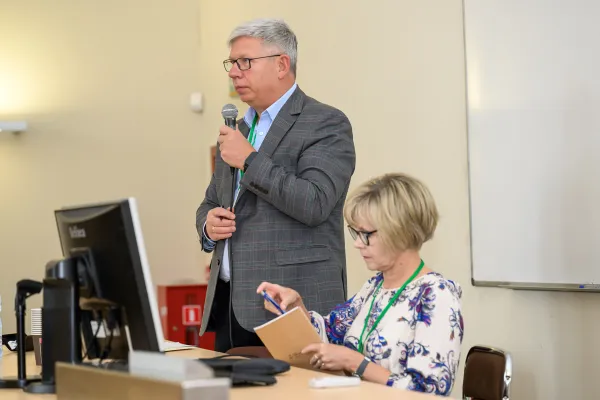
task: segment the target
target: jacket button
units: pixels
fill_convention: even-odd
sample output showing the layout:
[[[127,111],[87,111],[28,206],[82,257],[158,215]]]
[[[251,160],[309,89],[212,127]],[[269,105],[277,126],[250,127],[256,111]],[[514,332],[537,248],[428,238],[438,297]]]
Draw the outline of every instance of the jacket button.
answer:
[[[218,259],[217,262],[217,266],[220,266],[220,259]]]

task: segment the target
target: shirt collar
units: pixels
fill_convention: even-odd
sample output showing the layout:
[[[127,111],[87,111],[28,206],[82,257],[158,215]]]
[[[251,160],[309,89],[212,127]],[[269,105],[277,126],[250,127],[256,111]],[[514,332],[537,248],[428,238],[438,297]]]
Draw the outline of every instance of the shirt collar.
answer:
[[[294,83],[291,88],[274,103],[263,112],[260,118],[264,118],[265,116],[269,117],[270,121],[273,122],[283,106],[288,100],[291,96],[297,87],[297,83]],[[256,112],[251,106],[247,111],[244,118],[245,122],[250,127],[256,114]]]

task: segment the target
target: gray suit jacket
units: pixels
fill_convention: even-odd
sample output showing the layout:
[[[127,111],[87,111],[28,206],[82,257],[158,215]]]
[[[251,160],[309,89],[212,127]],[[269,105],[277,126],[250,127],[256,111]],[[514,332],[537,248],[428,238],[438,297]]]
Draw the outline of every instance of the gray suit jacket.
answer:
[[[256,294],[257,287],[263,280],[293,288],[301,294],[307,308],[325,314],[335,306],[345,301],[347,286],[345,258],[343,207],[351,178],[355,168],[355,153],[351,123],[341,111],[310,98],[297,88],[276,117],[260,149],[240,182],[241,189],[235,206],[236,230],[229,242],[232,302],[235,316],[242,327],[250,331],[275,316],[264,309],[262,296]],[[229,205],[233,181],[230,168],[222,159],[217,148],[215,171],[196,216],[196,226],[201,239],[208,211],[218,206]],[[200,334],[213,329],[210,316],[225,243],[220,240],[214,250]],[[240,131],[247,137],[249,128],[242,118],[238,123]]]

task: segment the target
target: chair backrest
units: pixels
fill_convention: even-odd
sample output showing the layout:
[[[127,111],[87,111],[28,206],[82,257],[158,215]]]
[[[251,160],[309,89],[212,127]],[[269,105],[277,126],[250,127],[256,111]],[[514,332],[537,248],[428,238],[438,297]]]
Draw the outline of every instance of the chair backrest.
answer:
[[[463,381],[463,399],[492,400],[509,400],[510,394],[510,386],[512,375],[512,360],[510,354],[502,349],[479,345],[471,347],[466,357]]]
[[[269,351],[268,351],[266,347],[262,346],[246,346],[244,347],[237,347],[229,349],[226,353],[230,355],[241,356],[246,356],[260,358],[273,358]]]

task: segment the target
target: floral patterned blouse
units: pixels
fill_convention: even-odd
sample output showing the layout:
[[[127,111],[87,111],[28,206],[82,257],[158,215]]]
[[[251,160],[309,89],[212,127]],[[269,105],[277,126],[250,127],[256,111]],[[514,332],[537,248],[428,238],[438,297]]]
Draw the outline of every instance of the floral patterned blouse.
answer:
[[[379,315],[393,297],[397,289],[386,289],[382,286],[376,295],[371,314],[368,319],[365,335],[372,333],[364,339],[363,354],[369,359],[392,372],[386,385],[400,388],[449,396],[453,386],[459,364],[464,329],[460,301],[463,292],[458,284],[445,278],[439,273],[431,272],[416,279],[408,285],[371,333],[371,328]],[[324,317],[311,310],[311,322],[324,341],[357,350],[359,341],[377,287],[384,277],[379,273],[367,281],[358,293],[346,302],[338,306],[328,315]]]

